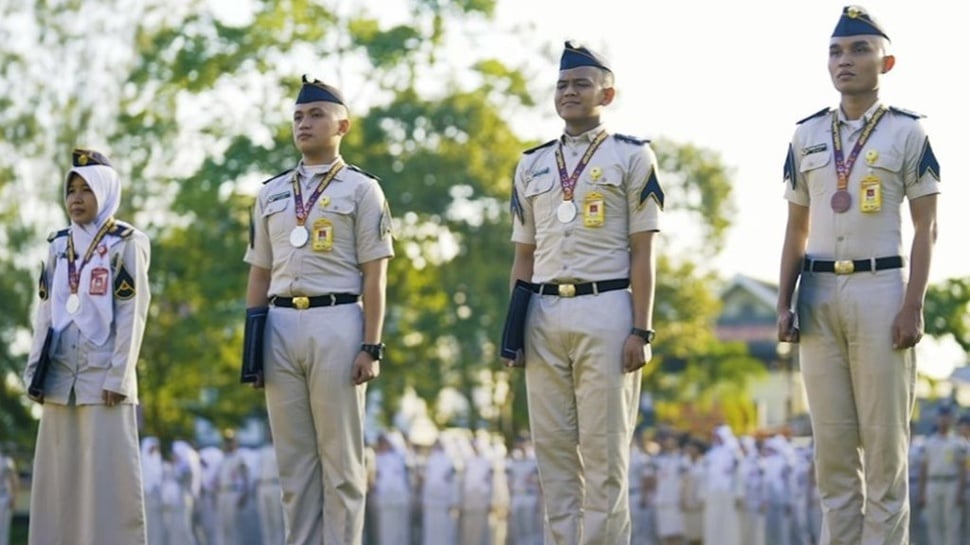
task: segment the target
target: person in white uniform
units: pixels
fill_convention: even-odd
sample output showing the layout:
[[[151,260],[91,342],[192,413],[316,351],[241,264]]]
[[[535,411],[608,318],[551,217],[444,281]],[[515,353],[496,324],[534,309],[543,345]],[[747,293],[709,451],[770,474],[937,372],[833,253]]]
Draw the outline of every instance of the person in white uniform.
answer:
[[[49,253],[38,283],[40,299],[33,327],[33,340],[24,376],[30,398],[42,404],[32,472],[29,545],[72,543],[144,545],[146,536],[137,411],[138,398],[137,367],[150,299],[148,276],[150,257],[150,240],[134,227],[115,218],[121,199],[121,180],[107,158],[97,150],[74,149],[71,166],[61,187],[70,226],[49,236]]]

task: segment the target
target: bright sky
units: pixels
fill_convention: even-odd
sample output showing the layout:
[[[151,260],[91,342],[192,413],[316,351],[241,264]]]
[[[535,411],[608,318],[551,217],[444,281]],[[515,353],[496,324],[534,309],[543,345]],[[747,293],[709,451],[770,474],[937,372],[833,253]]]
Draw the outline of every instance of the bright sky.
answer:
[[[783,158],[796,121],[839,100],[827,73],[828,40],[846,1],[783,2],[775,0],[675,0],[656,2],[553,0],[500,0],[498,18],[505,24],[535,23],[535,40],[560,44],[566,39],[579,39],[610,58],[617,78],[618,98],[606,113],[607,123],[617,132],[691,143],[720,152],[725,163],[734,170],[735,197],[739,212],[718,267],[723,278],[740,273],[775,282],[786,217],[782,180]],[[970,123],[961,53],[967,49],[964,35],[970,9],[965,3],[940,0],[872,0],[861,4],[879,21],[891,38],[897,66],[883,78],[881,97],[889,104],[920,112],[940,163],[943,182],[939,205],[940,233],[932,266],[931,281],[970,275],[967,239],[970,220],[965,209],[970,203],[970,165],[959,158],[970,141],[966,134]],[[921,367],[931,374],[946,375],[955,362],[966,359],[959,349],[922,342]],[[562,126],[553,118],[535,136],[554,137]],[[547,78],[552,89],[552,72],[536,75]]]

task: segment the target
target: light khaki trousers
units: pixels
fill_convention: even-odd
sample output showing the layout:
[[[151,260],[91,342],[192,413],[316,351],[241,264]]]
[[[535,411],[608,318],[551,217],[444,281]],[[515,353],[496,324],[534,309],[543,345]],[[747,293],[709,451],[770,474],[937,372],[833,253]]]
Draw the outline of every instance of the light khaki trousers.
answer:
[[[525,370],[530,420],[546,511],[546,542],[550,545],[616,545],[630,542],[631,530],[628,484],[630,449],[638,408],[641,372],[623,372],[622,349],[632,325],[631,295],[625,289],[565,299],[551,295],[535,295],[529,310],[525,351]]]
[[[329,307],[319,307],[303,310],[270,307],[267,324],[265,357],[266,401],[279,470],[287,545],[359,545],[362,541],[366,484],[364,457],[363,425],[366,387],[353,385],[351,377],[352,366],[362,343],[362,309],[358,303]]]
[[[903,271],[897,270],[841,275],[826,273],[802,273],[799,287],[798,316],[801,335],[800,350],[801,363],[812,420],[815,444],[814,452],[823,516],[820,545],[905,545],[909,543],[908,462],[910,416],[914,401],[915,359],[912,349],[896,350],[892,348],[891,327],[902,301],[904,290]]]

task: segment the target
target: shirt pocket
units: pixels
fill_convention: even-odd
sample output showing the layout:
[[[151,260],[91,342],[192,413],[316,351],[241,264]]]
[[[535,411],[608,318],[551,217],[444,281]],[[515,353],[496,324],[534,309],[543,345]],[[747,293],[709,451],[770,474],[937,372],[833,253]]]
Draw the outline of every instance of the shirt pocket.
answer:
[[[868,165],[870,168],[877,169],[897,174],[902,170],[903,164],[903,156],[891,153],[879,153]]]
[[[834,170],[831,177],[824,174],[829,171],[822,167],[827,167],[832,161],[832,152],[828,150],[809,154],[803,157],[799,165],[799,173],[803,183],[807,183],[812,195],[823,195],[830,189],[828,186],[832,179],[836,179]]]
[[[289,198],[282,198],[269,203],[263,208],[262,217],[267,218],[279,213],[288,209],[291,199]]]
[[[524,196],[532,205],[535,218],[542,218],[555,213],[555,209],[559,204],[558,200],[553,195],[553,189],[555,182],[555,178],[551,175],[542,175],[534,178],[528,182],[524,191]]]

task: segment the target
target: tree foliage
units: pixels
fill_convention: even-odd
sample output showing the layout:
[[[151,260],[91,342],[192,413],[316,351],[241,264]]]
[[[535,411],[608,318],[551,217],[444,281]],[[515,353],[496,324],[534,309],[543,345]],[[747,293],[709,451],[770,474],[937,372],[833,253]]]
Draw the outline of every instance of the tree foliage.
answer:
[[[24,180],[48,180],[20,197],[20,209],[0,200],[4,247],[0,252],[0,295],[8,312],[0,313],[0,365],[13,377],[22,369],[34,289],[35,264],[20,257],[45,252],[42,233],[64,224],[58,192],[66,156],[75,144],[104,145],[126,181],[123,214],[153,238],[152,303],[139,369],[145,433],[166,438],[192,435],[195,417],[202,416],[225,428],[262,411],[262,394],[238,383],[247,266],[241,261],[248,239],[248,213],[260,181],[295,165],[297,158],[290,139],[289,112],[303,72],[337,84],[350,100],[354,124],[341,149],[347,160],[380,177],[395,217],[396,257],[390,264],[386,341],[390,347],[380,377],[371,387],[381,390],[387,422],[403,392],[412,389],[432,404],[443,390],[500,398],[500,413],[479,413],[476,404],[461,423],[442,416],[438,423],[501,426],[508,434],[527,427],[521,373],[501,371],[495,354],[508,293],[511,220],[507,204],[513,169],[523,149],[533,144],[517,135],[508,121],[516,115],[536,115],[536,102],[555,82],[533,81],[498,59],[472,55],[460,66],[444,54],[451,39],[481,30],[494,13],[495,0],[411,0],[406,23],[386,22],[361,4],[345,10],[338,3],[301,0],[251,2],[252,11],[230,21],[201,1],[174,5],[156,0],[125,4],[96,0],[0,8],[0,67],[4,81],[21,81],[17,92],[0,96],[0,196],[24,192]],[[656,361],[645,371],[645,387],[673,404],[716,399],[731,406],[729,418],[743,420],[750,409],[743,394],[747,379],[760,368],[737,346],[720,344],[712,334],[719,303],[713,292],[717,277],[701,265],[721,250],[733,213],[730,172],[715,151],[663,140],[655,143],[667,196],[667,212],[699,228],[692,253],[662,247],[658,264]],[[9,381],[0,396],[0,425],[29,437],[33,419],[16,383]],[[510,396],[497,396],[503,381],[510,381]]]

